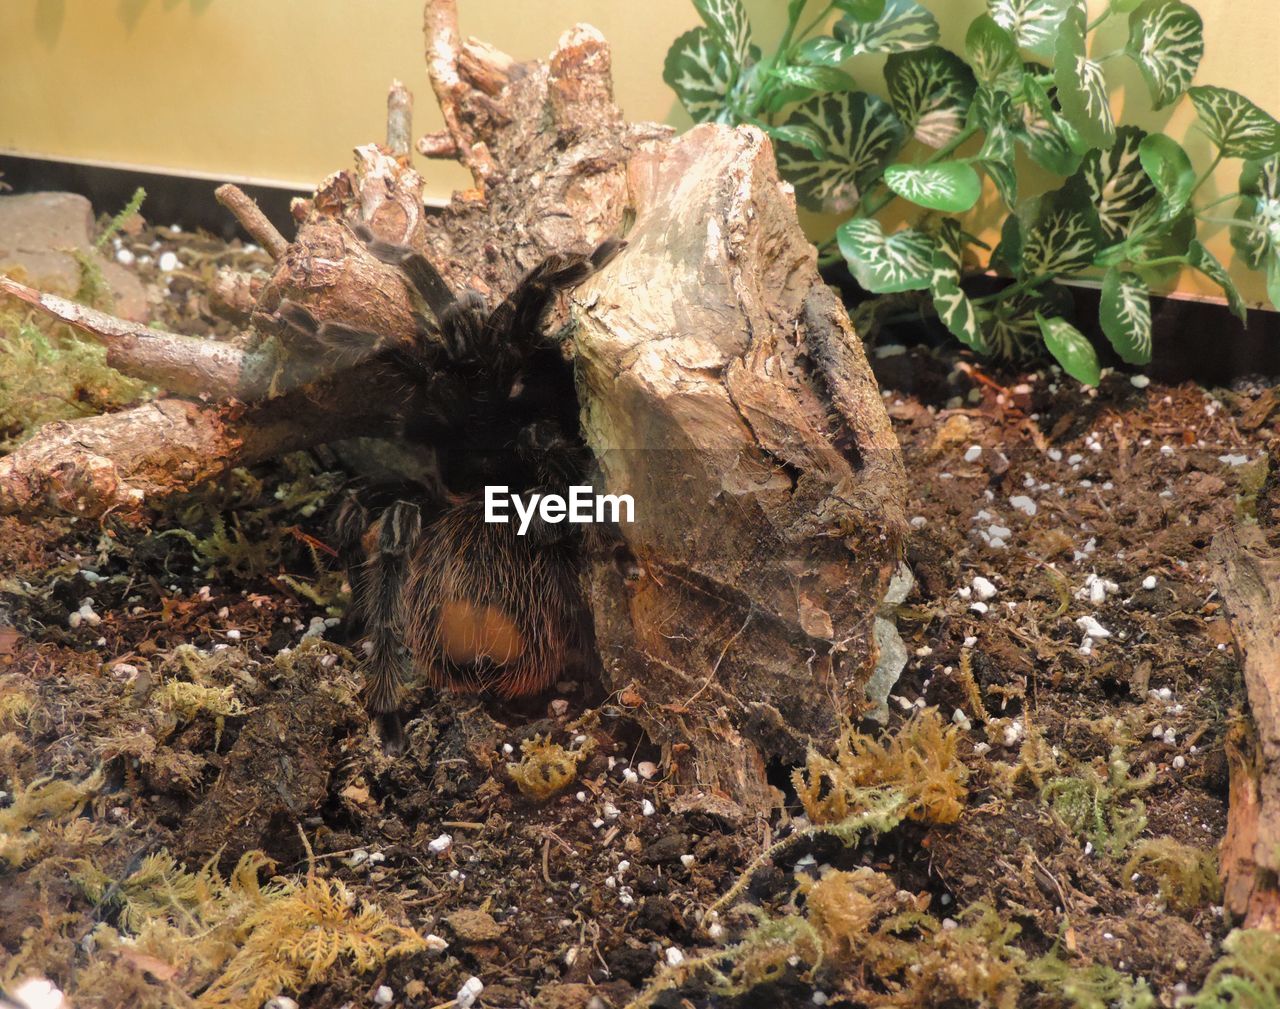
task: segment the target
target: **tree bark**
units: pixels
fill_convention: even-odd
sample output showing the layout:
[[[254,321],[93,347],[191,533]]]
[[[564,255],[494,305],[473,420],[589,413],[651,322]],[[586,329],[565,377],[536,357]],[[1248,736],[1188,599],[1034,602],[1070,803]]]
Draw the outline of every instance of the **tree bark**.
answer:
[[[769,760],[798,760],[809,741],[828,742],[858,709],[877,655],[872,628],[903,538],[903,468],[880,397],[844,308],[818,277],[815,251],[799,231],[791,188],[779,180],[769,139],[757,129],[700,126],[677,138],[663,125],[626,123],[613,101],[609,46],[596,30],[580,24],[565,33],[547,63],[517,63],[488,45],[459,38],[454,0],[426,3],[427,64],[447,130],[419,141],[419,150],[458,157],[476,183],[436,215],[423,210],[422,181],[404,152],[411,101],[399,85],[389,99],[388,147],[357,148],[355,170],[336,173],[294,208],[299,232],[286,244],[233,186],[218,195],[276,260],[249,316],[251,328],[234,346],[124,330],[38,297],[19,296],[114,347],[115,365],[189,396],[206,392],[217,404],[164,400],[115,415],[48,427],[0,466],[0,511],[53,506],[83,514],[125,508],[205,479],[220,469],[335,438],[386,434],[404,394],[401,381],[371,361],[338,378],[318,367],[319,349],[286,325],[278,310],[286,299],[329,321],[377,333],[386,345],[420,339],[414,301],[400,272],[377,259],[353,230],[360,225],[382,241],[421,249],[456,290],[469,286],[495,301],[552,251],[588,250],[610,235],[626,237],[627,248],[570,299],[583,424],[606,493],[633,496],[635,522],[621,526],[622,546],[590,557],[587,584],[607,684],[665,750],[683,782],[731,797],[752,812],[767,810],[775,797],[765,774]],[[224,300],[241,315],[248,286],[238,281]]]
[[[1227,740],[1230,774],[1228,828],[1221,847],[1220,869],[1224,883],[1224,908],[1232,920],[1248,928],[1280,929],[1280,551],[1269,547],[1261,530],[1253,525],[1226,530],[1216,536],[1210,552],[1217,585],[1230,614],[1236,643],[1242,655],[1250,718],[1232,727]]]

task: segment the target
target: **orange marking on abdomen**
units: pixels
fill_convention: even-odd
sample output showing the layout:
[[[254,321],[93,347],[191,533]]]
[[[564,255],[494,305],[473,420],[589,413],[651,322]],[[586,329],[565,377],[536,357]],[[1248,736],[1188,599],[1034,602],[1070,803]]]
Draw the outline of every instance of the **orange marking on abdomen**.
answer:
[[[452,601],[442,604],[440,616],[440,643],[444,657],[455,664],[464,665],[487,659],[499,665],[508,663],[519,657],[525,651],[525,642],[515,623],[499,609],[463,601]]]

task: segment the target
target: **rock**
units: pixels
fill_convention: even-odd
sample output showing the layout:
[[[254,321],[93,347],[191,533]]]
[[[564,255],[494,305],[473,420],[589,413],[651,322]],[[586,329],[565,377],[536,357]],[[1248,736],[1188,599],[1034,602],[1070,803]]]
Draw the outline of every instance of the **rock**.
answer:
[[[445,919],[459,941],[465,944],[491,942],[501,937],[505,930],[504,926],[497,922],[489,913],[473,909],[465,909],[450,914]]]
[[[71,249],[87,252],[98,264],[114,298],[113,313],[128,320],[145,322],[148,318],[148,303],[145,289],[137,277],[118,263],[106,259],[93,248],[94,218],[92,206],[86,198],[70,193],[47,192],[0,197],[0,272],[10,274],[39,290],[72,298],[81,285],[81,269]]]

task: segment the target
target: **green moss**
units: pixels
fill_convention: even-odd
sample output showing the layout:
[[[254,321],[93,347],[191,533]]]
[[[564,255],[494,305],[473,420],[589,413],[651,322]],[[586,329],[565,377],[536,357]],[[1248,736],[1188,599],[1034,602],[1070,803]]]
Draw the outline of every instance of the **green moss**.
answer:
[[[76,339],[64,327],[50,325],[17,313],[0,311],[0,451],[9,451],[47,422],[95,415],[144,398],[148,390],[145,384],[128,378],[106,365],[105,349]]]
[[[1150,1009],[1156,1005],[1155,997],[1146,981],[1125,976],[1108,966],[1097,964],[1076,965],[1065,962],[1054,952],[1029,962],[1024,971],[1025,978],[1047,991],[1061,995],[1076,1009]]]
[[[1073,832],[1091,842],[1096,848],[1113,856],[1119,856],[1146,826],[1145,804],[1135,794],[1148,788],[1154,779],[1154,769],[1137,778],[1130,778],[1130,766],[1117,746],[1111,753],[1105,777],[1090,765],[1082,766],[1077,775],[1051,778],[1041,789],[1041,797]]]
[[[1223,943],[1224,955],[1212,968],[1200,992],[1180,1003],[1183,1009],[1280,1009],[1280,933],[1268,931],[1239,929],[1229,934]]]
[[[1170,908],[1181,911],[1193,910],[1220,897],[1221,891],[1215,857],[1211,852],[1178,842],[1170,838],[1159,838],[1145,841],[1137,847],[1122,871],[1127,880],[1135,874],[1144,874],[1154,878],[1161,894]]]

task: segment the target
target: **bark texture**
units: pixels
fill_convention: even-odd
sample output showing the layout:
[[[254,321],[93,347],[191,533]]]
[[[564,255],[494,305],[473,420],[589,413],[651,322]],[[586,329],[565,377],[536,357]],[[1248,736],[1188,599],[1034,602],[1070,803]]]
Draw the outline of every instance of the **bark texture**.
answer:
[[[1238,648],[1242,654],[1250,718],[1235,725],[1227,737],[1230,778],[1228,829],[1221,846],[1220,866],[1224,882],[1224,907],[1232,920],[1248,928],[1280,929],[1280,551],[1270,547],[1258,526],[1245,526],[1218,534],[1211,549],[1218,588],[1229,611]]]
[[[904,478],[895,440],[857,337],[839,301],[818,278],[815,251],[799,231],[791,191],[778,177],[769,140],[756,129],[701,126],[676,139],[666,126],[626,123],[613,101],[609,46],[596,30],[582,24],[566,31],[548,62],[518,63],[486,44],[459,38],[454,0],[428,0],[425,17],[427,66],[447,130],[418,141],[421,153],[460,159],[476,182],[437,215],[424,212],[421,179],[407,158],[411,96],[397,83],[388,105],[388,144],[357,148],[355,169],[336,173],[294,208],[298,234],[286,242],[234,186],[217,195],[276,261],[265,282],[223,277],[218,304],[248,327],[234,343],[218,344],[135,328],[11,285],[9,292],[105,343],[115,365],[182,395],[111,416],[49,427],[0,465],[0,511],[55,508],[96,515],[190,486],[230,466],[330,440],[388,434],[404,395],[403,382],[373,361],[355,362],[339,377],[316,345],[285,325],[278,310],[286,299],[329,321],[377,333],[385,345],[420,339],[416,305],[401,273],[374,256],[355,231],[424,251],[455,290],[467,285],[496,300],[550,252],[589,249],[608,236],[625,235],[627,249],[573,295],[572,319],[584,430],[600,464],[602,491],[633,496],[636,520],[590,562],[589,589],[607,684],[668,753],[681,779],[758,811],[772,803],[767,761],[797,759],[809,741],[827,742],[859,707],[876,655],[872,627],[903,537]]]

